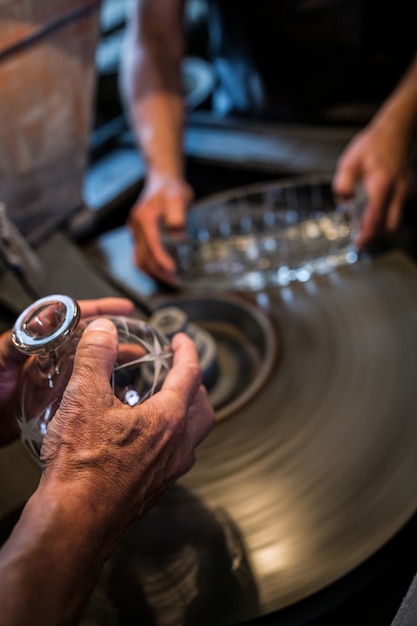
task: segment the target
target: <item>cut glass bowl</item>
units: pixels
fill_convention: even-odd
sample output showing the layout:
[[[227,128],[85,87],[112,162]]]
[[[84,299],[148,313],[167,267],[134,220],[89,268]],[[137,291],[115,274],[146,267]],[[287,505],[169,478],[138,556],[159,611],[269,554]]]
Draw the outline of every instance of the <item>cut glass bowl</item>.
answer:
[[[195,204],[188,213],[187,233],[166,236],[164,242],[167,250],[176,260],[181,287],[202,290],[217,290],[254,291],[273,286],[281,287],[294,282],[305,282],[314,276],[326,274],[341,266],[353,263],[358,259],[355,243],[363,202],[361,194],[344,203],[336,204],[331,187],[331,176],[320,175],[303,178],[246,186],[211,196]]]

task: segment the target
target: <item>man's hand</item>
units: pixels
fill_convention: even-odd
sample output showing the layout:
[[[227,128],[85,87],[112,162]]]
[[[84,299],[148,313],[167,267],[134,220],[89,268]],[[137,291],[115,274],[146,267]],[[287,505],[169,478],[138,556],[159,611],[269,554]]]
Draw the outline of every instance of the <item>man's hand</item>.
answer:
[[[357,245],[361,249],[383,232],[393,232],[399,227],[404,202],[412,187],[413,177],[411,155],[411,143],[414,135],[403,132],[400,127],[385,120],[381,120],[376,123],[371,124],[355,136],[339,159],[333,185],[335,195],[344,199],[354,196],[356,184],[361,183],[367,199],[362,219]]]
[[[183,231],[186,227],[186,212],[193,195],[191,188],[184,180],[176,177],[154,175],[148,180],[138,201],[131,211],[128,224],[133,235],[135,244],[135,262],[137,266],[149,275],[165,283],[173,286],[177,284],[177,278],[175,262],[164,248],[161,237],[161,228],[164,227],[168,231]]]
[[[94,516],[109,549],[115,545],[131,524],[145,512],[177,478],[189,470],[194,462],[194,449],[210,431],[214,423],[214,415],[205,390],[201,385],[202,375],[194,342],[182,333],[174,336],[172,343],[174,354],[173,365],[160,391],[140,405],[132,407],[123,404],[114,396],[109,380],[117,352],[117,332],[110,320],[102,319],[90,324],[83,334],[76,353],[73,373],[65,391],[59,408],[49,426],[42,446],[41,455],[44,467],[40,488],[47,488],[49,493],[64,493],[89,510],[83,514]]]
[[[141,405],[134,407],[125,406],[114,396],[109,380],[117,352],[118,338],[116,328],[110,320],[101,318],[90,323],[83,333],[75,356],[73,372],[58,410],[48,428],[41,451],[44,468],[38,487],[27,503],[11,535],[0,551],[0,601],[4,624],[53,626],[58,623],[76,624],[103,565],[132,523],[144,513],[176,479],[189,469],[194,461],[194,450],[214,425],[214,416],[205,391],[200,385],[202,375],[194,342],[181,333],[173,338],[174,361],[161,390]],[[83,309],[90,314],[103,313],[104,309],[89,304]]]

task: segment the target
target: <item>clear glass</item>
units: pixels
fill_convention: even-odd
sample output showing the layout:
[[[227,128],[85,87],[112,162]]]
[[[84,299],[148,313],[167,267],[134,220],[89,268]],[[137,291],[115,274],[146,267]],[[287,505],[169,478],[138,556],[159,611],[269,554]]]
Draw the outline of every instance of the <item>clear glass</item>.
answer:
[[[350,200],[336,205],[331,188],[331,178],[328,174],[247,186],[212,196],[194,205],[189,211],[187,232],[180,235],[167,235],[164,241],[168,251],[176,261],[182,287],[200,290],[230,290],[255,291],[271,286],[285,286],[294,281],[303,282],[316,275],[326,274],[343,265],[354,263],[358,258],[354,243],[358,230],[364,199],[360,193]]]
[[[21,313],[14,326],[12,336],[15,346],[29,356],[24,368],[20,390],[17,420],[23,443],[39,459],[41,446],[49,423],[58,408],[64,391],[72,372],[75,353],[80,338],[85,328],[94,318],[81,319],[80,310],[76,301],[64,295],[52,295],[36,301]],[[172,364],[172,355],[169,340],[161,333],[145,322],[136,318],[105,316],[110,318],[117,328],[119,343],[117,358],[111,376],[111,383],[115,396],[132,407],[143,402],[159,390]]]

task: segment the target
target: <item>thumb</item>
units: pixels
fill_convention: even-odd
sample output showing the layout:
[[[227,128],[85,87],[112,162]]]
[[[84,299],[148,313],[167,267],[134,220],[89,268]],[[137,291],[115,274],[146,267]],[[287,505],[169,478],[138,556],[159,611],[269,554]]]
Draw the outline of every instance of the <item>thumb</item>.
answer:
[[[118,346],[118,336],[116,327],[108,318],[99,318],[90,322],[85,329],[81,338],[76,352],[72,378],[77,377],[87,380],[91,379],[92,372],[97,385],[101,381],[108,387],[109,381],[116,358]]]
[[[169,203],[169,210],[166,215],[165,222],[166,226],[168,230],[180,230],[185,229],[186,225],[186,217],[187,203],[184,198],[179,196],[175,196],[170,198]]]
[[[333,191],[337,197],[346,198],[351,198],[354,194],[357,177],[356,170],[352,167],[344,167],[342,170],[342,168],[337,171],[333,179]]]
[[[165,222],[168,229],[178,230],[185,229],[186,225],[186,216],[189,205],[194,195],[192,188],[188,184],[184,183],[179,186],[172,186],[167,192],[167,209],[165,213]]]
[[[74,360],[73,372],[64,391],[61,402],[54,417],[49,424],[41,451],[41,460],[47,473],[48,467],[59,455],[60,450],[64,450],[64,465],[68,452],[68,447],[62,447],[61,444],[67,437],[76,442],[75,448],[84,449],[86,444],[82,437],[87,436],[93,424],[90,419],[80,420],[81,415],[87,418],[97,417],[101,410],[100,404],[106,398],[113,396],[109,380],[117,353],[118,337],[116,327],[110,320],[103,318],[94,319],[85,329],[78,345]]]

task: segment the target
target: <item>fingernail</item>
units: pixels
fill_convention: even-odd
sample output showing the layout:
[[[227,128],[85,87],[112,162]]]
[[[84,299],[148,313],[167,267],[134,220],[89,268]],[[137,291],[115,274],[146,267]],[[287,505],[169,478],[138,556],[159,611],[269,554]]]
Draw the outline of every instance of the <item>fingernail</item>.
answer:
[[[113,334],[117,331],[113,323],[109,319],[105,318],[97,318],[89,323],[86,330],[97,331],[102,331],[107,332]]]

